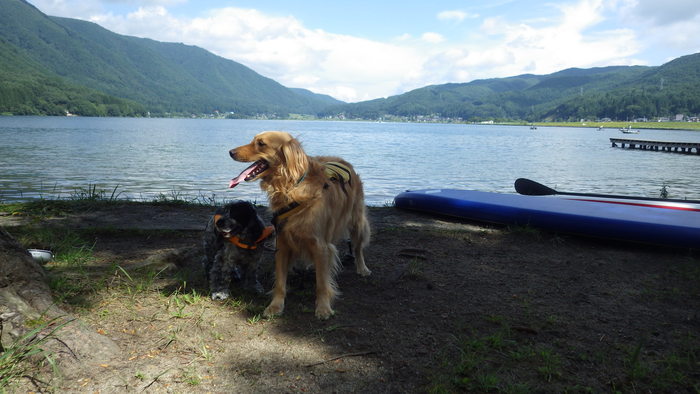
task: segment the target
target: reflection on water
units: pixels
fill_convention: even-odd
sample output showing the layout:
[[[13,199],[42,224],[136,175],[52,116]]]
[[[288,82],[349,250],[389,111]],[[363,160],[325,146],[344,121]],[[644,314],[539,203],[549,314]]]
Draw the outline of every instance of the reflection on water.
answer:
[[[639,195],[657,197],[663,185],[667,186],[669,197],[700,199],[697,177],[700,172],[700,156],[612,148],[608,138],[622,136],[617,129],[541,128],[531,130],[525,126],[510,126],[352,122],[160,119],[21,117],[0,117],[0,201],[68,196],[77,189],[92,187],[106,191],[108,196],[116,189],[122,198],[152,199],[161,194],[172,196],[208,196],[218,200],[242,198],[263,202],[267,199],[255,183],[227,189],[228,180],[240,172],[246,165],[232,161],[227,154],[229,149],[246,143],[262,130],[286,130],[299,138],[310,155],[339,155],[353,163],[364,181],[368,205],[382,205],[404,190],[442,187],[513,193],[513,181],[519,177],[531,178],[561,191]],[[642,130],[635,139],[700,142],[700,132]]]

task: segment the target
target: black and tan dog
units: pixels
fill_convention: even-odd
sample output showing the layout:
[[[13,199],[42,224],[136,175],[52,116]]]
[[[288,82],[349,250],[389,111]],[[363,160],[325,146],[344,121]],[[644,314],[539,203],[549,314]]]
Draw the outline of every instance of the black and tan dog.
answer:
[[[223,300],[229,297],[229,289],[233,280],[243,281],[243,287],[262,293],[263,289],[258,279],[258,268],[262,255],[263,241],[269,237],[273,231],[273,226],[265,226],[251,203],[237,200],[218,209],[210,220],[204,232],[203,242],[205,257],[203,262],[212,300]]]

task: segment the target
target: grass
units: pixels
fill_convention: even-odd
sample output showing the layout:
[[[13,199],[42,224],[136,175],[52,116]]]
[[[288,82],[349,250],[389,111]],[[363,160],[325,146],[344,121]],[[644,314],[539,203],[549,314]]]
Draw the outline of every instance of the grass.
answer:
[[[163,236],[163,230],[149,231],[145,230],[129,231],[97,228],[77,230],[58,226],[39,225],[40,217],[72,212],[88,205],[112,204],[108,201],[67,200],[47,201],[0,205],[3,211],[18,212],[27,216],[28,225],[14,226],[8,229],[23,246],[52,250],[56,258],[44,266],[50,288],[56,303],[69,309],[97,327],[109,321],[119,324],[124,321],[147,322],[153,326],[163,326],[163,348],[198,341],[199,345],[191,345],[199,358],[205,362],[211,361],[214,355],[202,338],[212,336],[206,332],[212,328],[205,324],[204,313],[210,313],[208,299],[200,289],[189,286],[186,275],[167,275],[149,268],[131,269],[121,261],[96,256],[95,251],[96,238],[103,236],[128,238],[136,236],[142,237]],[[43,334],[36,334],[55,324],[37,320],[26,322],[32,331],[12,345],[0,350],[0,393],[6,392],[4,388],[27,376],[29,371],[36,368],[37,358],[43,357],[43,364],[52,362],[49,355],[42,353]],[[246,303],[241,299],[233,299],[214,310],[219,312],[229,310],[243,311]],[[198,385],[196,370],[199,366],[195,365],[184,381],[191,385]],[[199,327],[197,334],[183,335],[182,326]],[[38,381],[39,386],[48,388],[51,383]],[[97,328],[98,332],[104,333],[102,328]]]
[[[584,122],[536,122],[531,124],[541,127],[575,127],[596,128],[600,127],[612,129],[626,128],[631,124],[633,129],[651,129],[674,130],[700,130],[700,122],[622,122],[618,121],[610,122],[605,122],[588,121]],[[506,123],[513,125],[530,125],[531,123],[521,122],[516,123]]]
[[[529,337],[518,334],[517,330],[513,329],[505,317],[497,316],[488,316],[486,320],[498,326],[489,332],[472,330],[459,340],[458,355],[456,360],[451,357],[445,361],[443,368],[448,374],[437,377],[429,389],[432,393],[441,393],[465,391],[470,392],[493,392],[522,393],[540,390],[551,385],[564,375],[562,356],[548,344],[536,342]],[[511,371],[524,366],[532,372],[527,380],[515,380]]]
[[[56,366],[50,352],[46,351],[43,346],[49,339],[54,338],[57,332],[74,320],[64,320],[60,318],[56,318],[45,322],[41,323],[14,341],[9,347],[4,348],[0,342],[0,392],[4,392],[9,387],[17,380],[28,375],[36,370],[37,360],[38,359],[51,366],[56,374]]]
[[[21,244],[28,248],[48,249],[54,253],[55,259],[44,266],[48,275],[49,285],[58,303],[66,303],[76,306],[88,306],[90,297],[106,286],[104,272],[100,272],[90,265],[94,262],[93,248],[96,241],[84,232],[61,228],[25,226],[12,228],[12,234]]]
[[[562,346],[558,341],[539,337],[546,330],[563,331],[565,324],[559,317],[549,315],[541,323],[537,317],[532,317],[532,325],[542,329],[532,330],[514,325],[508,318],[501,316],[487,316],[485,320],[491,328],[470,329],[458,338],[458,348],[443,356],[443,361],[426,390],[431,393],[484,392],[522,393],[546,391],[550,392],[594,392],[592,388],[586,386],[584,381],[577,381],[581,368],[594,367],[590,373],[608,376],[611,392],[636,392],[645,387],[652,391],[667,392],[679,387],[686,387],[693,392],[700,392],[700,384],[695,380],[700,359],[700,348],[697,344],[697,334],[688,332],[678,336],[674,352],[662,354],[647,350],[648,340],[644,336],[632,345],[603,345],[597,350]]]
[[[41,197],[27,202],[12,202],[2,203],[2,197],[0,193],[0,211],[16,215],[30,215],[42,217],[49,216],[60,216],[70,213],[88,210],[93,210],[110,204],[149,203],[160,205],[173,205],[184,206],[188,205],[199,206],[218,206],[226,203],[225,199],[220,200],[214,193],[207,195],[200,192],[196,195],[190,195],[174,190],[159,193],[151,199],[139,199],[127,196],[123,191],[118,191],[119,185],[111,189],[99,189],[97,185],[89,184],[85,187],[78,187],[68,192],[67,196],[63,197],[60,192],[55,188],[47,194],[50,198]],[[252,203],[257,205],[257,200]]]

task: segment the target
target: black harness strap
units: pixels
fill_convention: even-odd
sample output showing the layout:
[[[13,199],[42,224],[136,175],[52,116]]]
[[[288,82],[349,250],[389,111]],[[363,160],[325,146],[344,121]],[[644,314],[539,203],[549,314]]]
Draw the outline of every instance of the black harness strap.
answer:
[[[274,226],[278,233],[280,232],[282,223],[287,217],[292,215],[297,208],[301,205],[295,201],[287,206],[273,213],[272,222]]]

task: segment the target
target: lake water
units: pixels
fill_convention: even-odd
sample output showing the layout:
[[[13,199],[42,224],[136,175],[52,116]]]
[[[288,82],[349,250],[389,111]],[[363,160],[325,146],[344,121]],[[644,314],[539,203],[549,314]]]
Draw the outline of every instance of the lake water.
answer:
[[[218,201],[241,198],[266,203],[266,196],[260,191],[258,183],[244,183],[233,189],[226,188],[229,180],[247,166],[229,159],[229,149],[249,142],[254,135],[265,130],[285,130],[298,137],[309,155],[340,155],[353,164],[365,183],[366,198],[369,205],[383,205],[403,190],[442,187],[513,193],[513,181],[519,177],[529,178],[561,191],[624,194],[658,197],[662,185],[667,185],[669,197],[700,199],[700,156],[611,148],[609,137],[675,141],[700,142],[700,132],[647,130],[630,137],[614,129],[602,130],[579,128],[540,127],[537,131],[524,126],[349,122],[232,120],[216,119],[152,119],[53,117],[0,117],[0,201],[30,200],[40,198],[70,197],[76,190],[94,187],[110,195],[115,188],[121,198],[152,200],[159,195],[185,197],[210,197]]]

